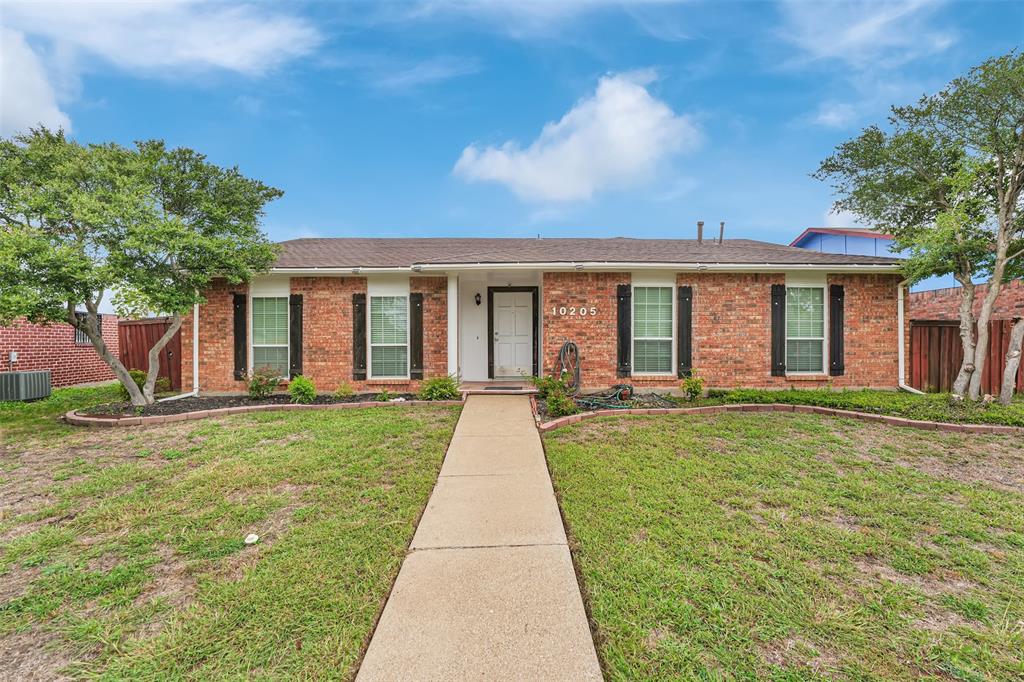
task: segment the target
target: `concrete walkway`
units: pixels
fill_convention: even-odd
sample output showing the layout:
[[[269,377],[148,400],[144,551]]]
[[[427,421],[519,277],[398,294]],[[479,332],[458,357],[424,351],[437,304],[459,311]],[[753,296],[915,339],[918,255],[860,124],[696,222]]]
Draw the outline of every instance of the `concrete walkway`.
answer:
[[[600,680],[601,674],[554,494],[527,396],[470,395],[459,420],[436,485],[357,676],[357,681],[393,680],[514,679],[531,680]]]

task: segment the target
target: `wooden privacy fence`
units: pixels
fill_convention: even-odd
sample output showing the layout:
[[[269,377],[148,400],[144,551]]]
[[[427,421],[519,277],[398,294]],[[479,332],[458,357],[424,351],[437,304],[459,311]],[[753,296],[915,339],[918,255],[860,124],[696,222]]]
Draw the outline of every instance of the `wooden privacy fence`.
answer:
[[[165,332],[170,324],[170,319],[161,317],[138,320],[123,320],[118,322],[118,329],[120,349],[120,360],[129,369],[148,370],[148,355],[150,350]],[[168,378],[174,390],[181,390],[181,335],[179,330],[162,350],[159,357],[160,361],[159,376]]]
[[[963,360],[963,351],[959,333],[959,321],[944,321],[912,320],[911,325],[910,386],[926,392],[950,392]],[[990,325],[989,348],[982,383],[982,393],[999,395],[1013,320],[991,320]],[[1024,391],[1024,362],[1017,375],[1016,389],[1019,393]]]

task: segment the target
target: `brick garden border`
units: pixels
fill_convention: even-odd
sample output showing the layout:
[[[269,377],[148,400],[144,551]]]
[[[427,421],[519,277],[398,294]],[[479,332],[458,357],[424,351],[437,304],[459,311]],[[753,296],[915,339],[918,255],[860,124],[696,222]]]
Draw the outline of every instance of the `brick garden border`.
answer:
[[[415,400],[380,402],[376,401],[322,404],[276,404],[241,406],[194,411],[170,415],[162,415],[127,417],[106,417],[77,414],[73,409],[64,415],[65,422],[78,426],[101,427],[122,427],[152,425],[255,412],[272,411],[351,409],[370,407],[386,407],[412,405],[430,405],[453,406],[463,405],[463,400],[439,400],[435,401]]]
[[[1000,425],[950,423],[914,420],[893,416],[815,406],[771,403],[769,404],[736,404],[683,408],[663,408],[605,409],[580,413],[537,424],[540,432],[545,432],[595,417],[630,415],[701,414],[716,414],[730,412],[784,412],[807,413],[849,418],[898,426],[937,431],[999,435],[1024,434],[1024,427]]]

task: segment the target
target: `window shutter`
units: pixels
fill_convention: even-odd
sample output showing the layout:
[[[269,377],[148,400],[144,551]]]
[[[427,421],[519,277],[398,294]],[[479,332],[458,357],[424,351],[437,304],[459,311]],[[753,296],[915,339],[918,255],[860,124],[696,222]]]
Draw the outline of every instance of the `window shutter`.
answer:
[[[233,321],[234,343],[234,379],[239,380],[244,379],[246,373],[247,347],[247,317],[246,312],[247,296],[243,293],[234,293],[233,298]]]
[[[367,348],[366,293],[354,293],[353,299],[352,337],[353,349],[353,380],[365,380],[367,376]]]
[[[617,324],[618,346],[617,377],[628,377],[631,372],[631,345],[632,341],[631,330],[631,286],[627,284],[620,284],[617,288]]]
[[[692,376],[692,305],[693,293],[692,286],[681,286],[677,288],[678,301],[677,358],[679,378]]]
[[[409,341],[410,367],[410,379],[423,379],[423,293],[410,293],[409,298],[410,314],[409,323],[410,337]]]
[[[785,376],[786,370],[785,356],[786,352],[786,287],[782,284],[772,284],[771,291],[772,308],[771,313],[771,376]]]
[[[829,327],[829,349],[830,367],[829,372],[831,376],[842,376],[845,370],[844,357],[844,287],[840,285],[830,285]]]
[[[299,294],[291,294],[289,298],[290,316],[289,339],[290,356],[289,361],[290,377],[302,375],[303,371],[303,296]]]

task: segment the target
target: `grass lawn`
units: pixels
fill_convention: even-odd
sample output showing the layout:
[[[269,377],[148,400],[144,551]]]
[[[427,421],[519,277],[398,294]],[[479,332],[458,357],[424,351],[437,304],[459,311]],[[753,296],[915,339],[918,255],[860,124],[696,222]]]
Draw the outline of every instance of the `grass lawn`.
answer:
[[[114,388],[57,391],[50,400],[29,404],[0,404],[0,652],[0,679],[53,678],[62,670],[72,676],[143,679],[273,677],[350,678],[436,478],[459,408],[428,406],[267,413],[129,429],[83,429],[60,424],[54,416],[74,407],[111,401]],[[249,532],[261,536],[256,546],[242,543]]]
[[[546,433],[546,450],[595,625],[600,656],[610,679],[933,679],[994,680],[1024,679],[1024,447],[1020,438],[925,432],[813,415],[736,413],[723,415],[601,418]]]

